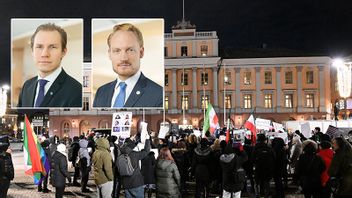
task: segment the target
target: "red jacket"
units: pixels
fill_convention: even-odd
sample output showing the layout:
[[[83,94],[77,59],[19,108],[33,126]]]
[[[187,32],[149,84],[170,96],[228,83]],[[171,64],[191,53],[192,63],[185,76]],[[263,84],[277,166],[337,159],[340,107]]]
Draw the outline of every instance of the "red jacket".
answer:
[[[320,149],[320,152],[319,150],[318,155],[322,158],[325,163],[326,168],[322,174],[321,175],[321,183],[323,187],[325,187],[328,180],[329,180],[329,176],[327,172],[329,170],[332,159],[334,154],[333,150],[329,148],[330,149]]]

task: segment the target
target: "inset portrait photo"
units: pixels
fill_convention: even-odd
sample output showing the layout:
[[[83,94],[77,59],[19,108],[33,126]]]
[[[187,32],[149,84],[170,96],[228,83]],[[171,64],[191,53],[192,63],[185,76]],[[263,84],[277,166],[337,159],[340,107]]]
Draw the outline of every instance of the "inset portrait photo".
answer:
[[[116,109],[123,108],[153,108],[162,109],[164,102],[164,19],[92,19],[92,66],[93,86],[92,90],[93,96],[93,108],[112,108]]]
[[[28,109],[33,108],[82,108],[82,86],[83,54],[83,19],[21,19],[11,19],[11,104],[12,108],[24,108]]]

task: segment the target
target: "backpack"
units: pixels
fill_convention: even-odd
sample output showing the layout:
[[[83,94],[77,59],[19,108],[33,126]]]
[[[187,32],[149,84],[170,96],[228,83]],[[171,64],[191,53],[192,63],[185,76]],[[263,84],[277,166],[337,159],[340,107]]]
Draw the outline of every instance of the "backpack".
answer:
[[[14,168],[12,162],[11,156],[8,154],[0,154],[0,179],[5,178],[3,179],[13,180],[14,178]]]
[[[246,179],[246,175],[245,171],[239,163],[238,156],[235,156],[235,168],[233,173],[234,175],[234,181],[237,183],[243,183]]]
[[[121,154],[116,158],[116,162],[115,162],[117,169],[118,167],[118,172],[120,176],[132,176],[134,171],[134,169],[132,165],[131,160],[128,154]]]

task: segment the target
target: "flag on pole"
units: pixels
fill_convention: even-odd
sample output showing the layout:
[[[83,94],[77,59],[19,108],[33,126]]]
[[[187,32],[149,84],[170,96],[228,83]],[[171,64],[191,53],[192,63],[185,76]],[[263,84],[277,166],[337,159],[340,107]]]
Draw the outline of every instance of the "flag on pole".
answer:
[[[25,116],[25,122],[23,134],[24,138],[24,153],[25,173],[29,175],[33,176],[35,185],[38,185],[45,175],[49,173],[50,167],[49,161],[46,156],[44,151],[40,144],[36,135],[33,131],[29,121],[26,115]]]
[[[255,144],[256,142],[256,128],[253,114],[252,113],[246,122],[245,121],[244,127],[251,131],[252,135],[252,143]]]
[[[210,103],[209,101],[208,106],[208,107],[206,111],[206,115],[204,120],[203,131],[205,135],[205,132],[209,130],[209,132],[213,135],[216,129],[219,127],[218,118],[214,109]]]
[[[227,124],[226,138],[226,142],[227,144],[230,140],[230,120],[228,117]]]

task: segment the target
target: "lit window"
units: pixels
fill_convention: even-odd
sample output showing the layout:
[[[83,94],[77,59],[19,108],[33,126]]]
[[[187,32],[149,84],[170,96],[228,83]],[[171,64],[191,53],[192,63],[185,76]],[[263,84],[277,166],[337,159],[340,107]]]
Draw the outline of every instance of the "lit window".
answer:
[[[203,56],[207,56],[208,52],[208,46],[206,45],[201,45],[201,55]]]
[[[265,94],[264,98],[264,102],[265,108],[272,108],[272,94]]]
[[[183,111],[184,110],[188,110],[189,104],[189,97],[187,96],[182,96],[181,99],[181,103]]]
[[[252,99],[251,94],[245,94],[244,97],[244,108],[252,108]]]
[[[313,108],[314,106],[314,94],[306,94],[306,107]]]
[[[232,108],[231,105],[231,95],[226,95],[225,98],[225,108],[229,109]]]
[[[226,84],[229,85],[231,85],[231,72],[230,71],[226,71],[225,78],[226,79],[224,79]]]
[[[89,97],[83,97],[83,111],[88,111],[89,109]]]
[[[181,46],[181,56],[187,56],[188,54],[188,53],[187,50],[188,52],[187,46]]]
[[[250,85],[251,83],[251,72],[245,72],[244,75],[244,85]]]
[[[201,105],[202,109],[207,109],[209,100],[209,97],[207,96],[202,96],[201,99]]]
[[[288,108],[293,108],[293,94],[286,94],[285,97],[285,107]]]
[[[181,85],[188,85],[188,74],[186,73],[182,74],[181,75]]]
[[[165,107],[166,110],[169,109],[169,97],[167,96],[165,96],[165,105],[164,103]]]
[[[264,83],[267,84],[272,84],[272,72],[271,71],[267,71],[264,73],[264,77],[265,81]]]
[[[169,85],[168,78],[168,74],[165,74],[165,86],[168,86]]]
[[[70,124],[67,122],[66,121],[63,125],[63,130],[64,134],[68,134],[70,131]]]
[[[292,71],[289,71],[285,72],[285,83],[288,84],[292,84],[293,82],[293,72]]]
[[[89,85],[89,80],[88,76],[83,76],[83,87],[88,87]]]
[[[314,82],[314,75],[313,71],[307,71],[306,74],[306,83],[309,84],[313,84]]]
[[[201,76],[201,85],[208,85],[208,73],[202,73]]]
[[[167,57],[168,57],[168,48],[166,47],[164,47],[164,56]]]

